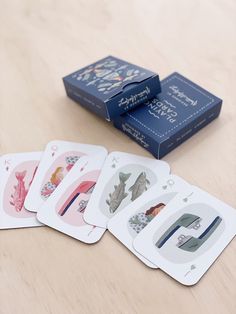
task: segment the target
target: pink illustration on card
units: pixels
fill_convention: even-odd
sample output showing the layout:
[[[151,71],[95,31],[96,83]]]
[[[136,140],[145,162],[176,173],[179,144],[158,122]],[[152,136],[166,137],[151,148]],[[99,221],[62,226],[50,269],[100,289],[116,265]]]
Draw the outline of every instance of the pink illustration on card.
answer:
[[[74,165],[79,159],[80,157],[85,155],[84,153],[72,151],[73,152],[67,152],[61,155],[56,159],[47,172],[44,178],[40,191],[42,199],[46,200],[52,193],[61,182],[66,175],[71,169]]]
[[[56,206],[56,211],[59,217],[65,222],[71,225],[80,226],[87,225],[83,219],[83,214],[92,192],[94,188],[100,173],[100,170],[95,170],[85,174],[85,175],[81,177],[72,184],[69,187],[63,195],[58,202]]]
[[[39,161],[28,161],[20,164],[14,168],[10,175],[6,184],[4,193],[3,202],[3,207],[6,213],[11,216],[19,218],[25,218],[34,216],[35,214],[27,211],[24,207],[24,202],[30,186],[37,169]]]

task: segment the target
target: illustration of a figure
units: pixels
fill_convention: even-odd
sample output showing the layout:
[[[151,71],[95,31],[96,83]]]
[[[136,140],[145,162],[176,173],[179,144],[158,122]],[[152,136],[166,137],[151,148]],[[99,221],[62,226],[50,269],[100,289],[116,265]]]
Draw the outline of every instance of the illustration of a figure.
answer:
[[[72,204],[73,204],[80,194],[91,194],[95,186],[96,182],[94,181],[83,181],[83,182],[79,184],[69,196],[64,203],[60,209],[59,208],[58,214],[61,216],[65,215],[68,210]],[[87,204],[84,200],[83,202],[83,204],[81,200],[79,207],[81,207],[79,211],[82,212],[85,210]]]
[[[50,182],[56,186],[60,185],[59,184],[63,179],[63,172],[64,168],[62,167],[57,167],[54,173],[51,175]]]
[[[151,220],[157,215],[159,214],[162,209],[166,206],[164,203],[160,203],[156,205],[147,210],[145,213],[143,212],[136,214],[130,218],[128,222],[130,227],[138,234],[142,229],[146,227]]]
[[[217,216],[209,225],[198,237],[194,237],[193,235],[187,235],[181,234],[178,238],[178,240],[177,247],[185,251],[192,252],[194,252],[200,248],[210,237],[215,231],[220,224],[222,220],[223,219],[219,216]],[[199,227],[201,226],[199,225],[198,225]]]
[[[193,229],[197,230],[201,226],[200,221],[201,223],[201,217],[198,216],[190,213],[185,213],[175,221],[163,234],[155,244],[158,249],[162,248],[169,240],[171,238],[172,238],[175,233],[182,227],[189,229]],[[183,240],[182,238],[181,241]]]
[[[46,183],[43,187],[41,191],[41,196],[45,199],[47,199],[52,193],[60,183],[63,179],[64,177],[63,172],[64,168],[62,167],[57,167],[55,171],[53,173],[50,178],[50,181]]]
[[[52,193],[60,183],[63,179],[65,175],[64,170],[67,172],[69,172],[74,165],[79,159],[81,157],[77,156],[68,156],[65,158],[66,168],[65,168],[61,166],[57,167],[55,171],[52,174],[48,182],[44,184],[43,188],[41,190],[41,196],[44,198],[42,199],[47,199]]]

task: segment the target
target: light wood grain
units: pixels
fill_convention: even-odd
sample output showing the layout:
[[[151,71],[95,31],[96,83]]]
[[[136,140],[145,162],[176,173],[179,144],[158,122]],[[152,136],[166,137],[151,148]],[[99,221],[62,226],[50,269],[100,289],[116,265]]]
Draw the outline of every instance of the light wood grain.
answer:
[[[164,158],[171,165],[172,171],[192,183],[199,186],[236,208],[236,107],[235,92],[236,58],[236,1],[230,0],[192,1],[188,0],[110,1],[47,0],[43,1],[19,0],[0,0],[0,153],[32,151],[43,149],[47,142],[53,139],[59,139],[103,145],[110,150],[119,150],[146,156],[151,155],[106,122],[85,110],[66,97],[61,78],[75,70],[109,54],[114,55],[158,72],[162,78],[177,70],[225,100],[220,118]],[[235,261],[236,240],[231,243],[199,283],[193,287],[183,287],[160,271],[148,269],[124,247],[107,232],[97,245],[87,246],[47,227],[40,228],[0,231],[0,314],[29,314],[114,313],[222,313],[236,313],[236,282]]]

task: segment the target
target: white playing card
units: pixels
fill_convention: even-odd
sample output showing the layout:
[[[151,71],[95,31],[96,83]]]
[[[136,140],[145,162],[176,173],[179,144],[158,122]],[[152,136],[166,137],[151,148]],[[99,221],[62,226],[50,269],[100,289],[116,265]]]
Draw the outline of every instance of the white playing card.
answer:
[[[45,202],[58,186],[73,166],[82,156],[91,155],[101,152],[105,152],[107,150],[101,146],[90,145],[70,142],[64,141],[50,141],[47,145],[39,165],[38,170],[25,201],[24,205],[26,209],[33,212],[37,212],[40,206]]]
[[[173,198],[180,192],[184,192],[190,185],[185,181],[179,177],[174,175],[169,175],[153,186],[145,193],[136,200],[128,205],[124,210],[120,212],[108,221],[108,228],[111,233],[119,240],[134,254],[144,263],[148,266],[152,268],[159,268],[154,264],[152,263],[137,252],[133,247],[133,240],[149,223],[156,215],[158,220],[158,215]]]
[[[42,225],[37,221],[35,213],[28,212],[24,207],[24,201],[38,166],[42,153],[42,152],[29,152],[25,153],[7,154],[0,157],[0,225],[0,229],[17,228],[40,226]]]
[[[236,232],[236,211],[232,208],[209,194],[194,186],[191,190],[178,194],[173,200],[169,202],[165,209],[156,217],[149,224],[134,240],[133,245],[136,250],[150,261],[155,264],[172,277],[184,285],[192,285],[196,284],[233,238]]]
[[[109,219],[137,198],[148,189],[160,180],[164,176],[168,175],[170,170],[169,165],[165,162],[153,159],[125,153],[121,152],[112,152],[107,158],[105,162],[100,176],[84,215],[84,218],[87,223],[96,225],[106,229]]]
[[[106,229],[87,224],[83,219],[83,215],[92,192],[94,188],[107,154],[104,150],[103,152],[89,157],[87,156],[81,158],[47,201],[40,208],[37,214],[38,220],[49,226],[77,239],[86,243],[95,243],[100,239],[106,230]]]

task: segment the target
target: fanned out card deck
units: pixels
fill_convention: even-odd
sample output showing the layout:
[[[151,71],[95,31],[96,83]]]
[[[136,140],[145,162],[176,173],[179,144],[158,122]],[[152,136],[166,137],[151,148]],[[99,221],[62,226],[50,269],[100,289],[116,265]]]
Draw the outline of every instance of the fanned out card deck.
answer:
[[[170,167],[166,162],[122,152],[113,152],[109,154],[105,148],[100,146],[61,141],[53,141],[48,143],[44,152],[21,153],[2,155],[0,159],[0,229],[8,229],[30,227],[46,225],[76,239],[89,244],[99,241],[107,229],[131,252],[142,262],[149,267],[161,269],[176,280],[185,285],[195,285],[234,237],[236,232],[236,210],[174,174],[170,174]]]

